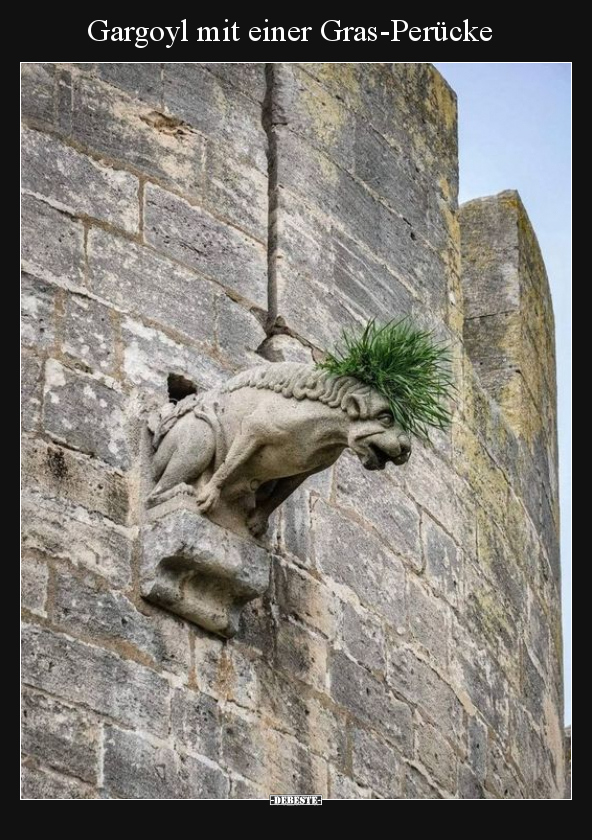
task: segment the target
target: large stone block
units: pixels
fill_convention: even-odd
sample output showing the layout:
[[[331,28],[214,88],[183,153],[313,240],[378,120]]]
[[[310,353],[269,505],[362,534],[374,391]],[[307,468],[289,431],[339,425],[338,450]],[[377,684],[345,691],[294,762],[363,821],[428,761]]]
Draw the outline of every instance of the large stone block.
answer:
[[[436,662],[444,665],[447,661],[448,653],[450,614],[441,600],[433,597],[417,579],[409,578],[409,621],[411,633],[415,639]]]
[[[168,733],[169,684],[153,671],[130,660],[121,659],[117,654],[77,641],[43,628],[27,626],[23,630],[23,679],[26,684],[78,704],[82,704],[99,713],[107,715],[130,727],[149,731],[162,736]]]
[[[97,781],[99,770],[99,730],[95,720],[90,719],[82,710],[71,707],[35,691],[25,690],[22,702],[23,727],[22,750],[26,755],[35,757],[58,771],[73,775],[86,782],[93,783]]]
[[[72,215],[85,215],[119,227],[131,233],[137,232],[139,223],[138,179],[131,174],[104,166],[64,144],[55,138],[36,131],[25,130],[22,139],[22,188],[61,206]]]
[[[371,676],[365,668],[353,662],[342,652],[336,652],[332,658],[330,668],[331,694],[332,698],[362,722],[382,732],[386,738],[395,744],[402,754],[410,755],[412,748],[412,718],[410,708],[390,694],[385,684]]]
[[[406,624],[405,572],[402,562],[384,547],[374,536],[357,523],[318,499],[313,510],[313,525],[315,560],[321,572],[327,575],[339,584],[349,587],[365,606],[378,613],[398,632],[404,632]]]
[[[48,570],[47,564],[34,557],[23,557],[21,564],[21,604],[23,608],[41,616],[45,616],[45,609],[47,596]]]
[[[106,789],[122,798],[139,799],[211,799],[226,798],[229,788],[228,779],[220,769],[195,757],[177,753],[168,747],[157,745],[137,734],[123,731],[115,727],[107,727],[105,735],[104,782]]]
[[[266,795],[275,794],[316,794],[327,795],[327,766],[324,760],[313,754],[290,736],[264,726],[256,719],[237,714],[227,714],[223,735],[223,750],[224,760],[229,768],[254,781],[265,790]]]
[[[120,588],[128,586],[131,578],[131,542],[127,531],[106,521],[101,514],[94,514],[64,498],[52,498],[32,489],[24,494],[22,502],[23,528],[23,547],[51,557],[68,560],[78,566],[82,566],[108,579],[113,586]]]
[[[116,371],[117,360],[116,351],[117,334],[112,310],[97,301],[81,295],[71,294],[66,298],[63,323],[63,352],[90,371],[114,375]]]
[[[126,92],[133,98],[162,109],[163,89],[163,78],[162,64],[149,62],[120,63],[114,62],[98,62],[95,66],[98,77],[105,81]]]
[[[374,527],[376,532],[389,546],[393,552],[408,560],[416,568],[420,563],[421,552],[419,532],[419,513],[415,505],[396,483],[396,478],[391,482],[384,473],[372,473],[363,469],[357,458],[351,453],[346,453],[340,458],[335,468],[336,484],[336,501],[341,507],[352,509]],[[399,469],[393,465],[389,465],[386,472]]]
[[[350,656],[373,671],[385,672],[385,636],[382,626],[368,611],[361,609],[355,609],[348,604],[344,604],[342,630],[344,648]]]
[[[278,624],[276,636],[276,649],[274,663],[277,668],[290,676],[311,686],[321,692],[326,692],[327,659],[328,647],[326,640],[314,634],[306,628],[286,618]]]
[[[340,604],[335,595],[323,584],[306,572],[278,559],[274,564],[274,577],[276,598],[279,606],[284,612],[295,616],[330,638],[334,636],[339,622]]]
[[[268,232],[268,178],[252,164],[229,152],[214,141],[208,141],[206,145],[206,156],[204,202],[206,207],[213,215],[227,220],[243,230],[255,239],[266,245]]]
[[[218,143],[222,141],[228,148],[228,154],[244,158],[254,164],[263,173],[267,173],[267,139],[261,122],[261,107],[241,93],[236,87],[229,85],[197,63],[169,63],[164,66],[164,101],[167,112]],[[258,77],[258,86],[264,84],[264,65],[258,64],[251,67],[251,73]],[[235,74],[243,70],[237,66]]]
[[[454,752],[439,730],[427,724],[418,726],[416,733],[416,752],[417,756],[435,780],[445,789],[454,792],[456,785],[456,776],[457,760]]]
[[[94,511],[119,524],[125,524],[128,510],[127,488],[124,480],[118,472],[93,459],[39,439],[27,439],[23,440],[22,461],[22,469],[27,481],[27,487],[50,496],[65,499],[75,505],[80,505],[90,511]]]
[[[233,366],[246,367],[261,364],[261,357],[255,353],[264,340],[266,335],[260,321],[253,312],[236,303],[226,294],[218,294],[215,299],[216,317],[216,336],[220,354],[229,360]]]
[[[122,394],[95,378],[75,372],[51,358],[46,364],[43,420],[45,429],[59,440],[87,454],[96,456],[112,466],[125,470],[129,465],[129,450],[127,438],[127,423],[124,412],[125,404]]]
[[[452,689],[433,668],[416,656],[411,650],[403,648],[394,648],[389,650],[389,665],[387,675],[388,683],[394,692],[421,706],[422,710],[432,718],[438,727],[450,733],[450,737],[460,738],[463,730],[463,712],[460,702]]]
[[[220,757],[222,726],[222,720],[218,702],[207,694],[190,691],[182,687],[174,692],[171,707],[171,726],[174,739],[179,745],[193,753],[198,753],[217,762]]]
[[[145,236],[148,243],[161,252],[229,288],[265,308],[267,291],[267,269],[266,250],[262,245],[236,229],[219,221],[208,213],[182,199],[155,186],[147,185],[145,197]]]
[[[39,427],[42,402],[42,386],[44,374],[44,365],[42,360],[35,356],[23,353],[21,357],[21,423],[23,431],[32,431]]]
[[[422,518],[422,536],[424,551],[426,571],[426,578],[438,593],[443,595],[453,606],[458,606],[462,593],[462,555],[454,541],[425,513]]]
[[[129,382],[159,396],[161,402],[168,400],[168,376],[173,374],[191,382],[200,390],[207,390],[214,387],[230,374],[217,360],[202,351],[178,342],[159,330],[148,327],[138,321],[125,317],[122,322],[122,335],[124,344],[123,359],[123,372]]]
[[[166,183],[188,195],[199,196],[202,190],[204,141],[200,135],[190,128],[152,108],[150,104],[135,101],[113,87],[98,80],[77,76],[74,88],[74,108],[69,103],[71,120],[70,135],[75,141],[95,153],[127,166],[135,171]]]
[[[54,63],[28,62],[21,65],[21,105],[22,115],[25,119],[29,118],[46,127],[52,127],[54,122],[54,92],[56,68]]]
[[[89,238],[89,251],[90,287],[95,292],[123,310],[139,315],[194,340],[212,344],[214,331],[214,285],[196,276],[191,272],[141,246],[122,238],[98,229],[91,231]]]
[[[185,503],[182,498],[152,508],[152,520],[143,526],[142,534],[143,546],[141,582],[142,595],[149,600],[211,631],[224,636],[231,636],[237,633],[241,610],[246,603],[262,594],[269,586],[270,556],[266,550],[251,540],[239,537],[207,519],[196,511],[190,497]]]
[[[402,764],[396,751],[391,746],[371,732],[358,728],[352,728],[351,737],[352,772],[355,778],[360,784],[374,789],[383,796],[389,799],[400,798],[402,790]]]
[[[74,575],[70,569],[56,571],[54,579],[52,614],[53,620],[60,628],[74,636],[80,636],[126,649],[155,667],[187,676],[191,666],[190,643],[186,625],[171,616],[146,615],[139,611],[129,599],[118,591],[107,591],[88,575]]]
[[[22,214],[22,256],[24,268],[39,277],[56,280],[83,286],[85,273],[84,238],[84,230],[81,222],[74,220],[64,213],[28,195],[24,195],[21,202]]]
[[[57,291],[56,287],[29,274],[23,272],[21,284],[21,338],[23,346],[42,348],[51,347],[55,341],[56,335],[56,301]]]
[[[21,790],[23,799],[98,799],[102,798],[94,788],[76,778],[59,774],[49,770],[38,768],[25,764],[23,768]]]

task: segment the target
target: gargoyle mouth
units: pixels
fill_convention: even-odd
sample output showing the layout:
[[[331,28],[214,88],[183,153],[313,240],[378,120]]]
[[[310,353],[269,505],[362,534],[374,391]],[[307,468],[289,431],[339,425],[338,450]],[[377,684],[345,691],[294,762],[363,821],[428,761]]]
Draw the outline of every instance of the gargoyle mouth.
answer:
[[[364,467],[369,470],[383,470],[390,457],[381,449],[377,446],[371,443],[368,443],[368,448],[362,457],[361,461]]]

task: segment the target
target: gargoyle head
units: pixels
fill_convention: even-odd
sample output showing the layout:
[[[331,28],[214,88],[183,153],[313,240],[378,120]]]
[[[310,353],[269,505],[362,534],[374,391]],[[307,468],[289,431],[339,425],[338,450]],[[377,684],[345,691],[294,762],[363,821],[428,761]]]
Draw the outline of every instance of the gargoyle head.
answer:
[[[352,422],[348,435],[348,447],[356,453],[363,466],[369,470],[382,470],[389,461],[396,465],[401,465],[407,462],[411,453],[411,440],[395,420],[387,400],[377,392],[371,391],[369,395],[359,396],[352,393],[347,399],[346,410]]]
[[[342,346],[317,366],[336,377],[351,378],[365,386],[366,392],[348,392],[342,406],[354,422],[348,436],[348,445],[358,456],[364,467],[372,470],[383,469],[386,463],[405,464],[411,453],[411,434],[428,440],[430,426],[445,430],[450,422],[450,411],[447,404],[453,385],[450,372],[449,350],[434,340],[431,333],[414,327],[407,318],[380,326],[372,319],[360,334],[344,333]]]

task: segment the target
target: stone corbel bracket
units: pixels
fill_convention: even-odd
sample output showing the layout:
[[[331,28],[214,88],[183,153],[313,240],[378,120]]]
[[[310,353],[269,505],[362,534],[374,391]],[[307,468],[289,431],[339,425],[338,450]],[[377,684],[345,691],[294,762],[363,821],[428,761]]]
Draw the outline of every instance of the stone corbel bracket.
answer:
[[[252,540],[242,538],[214,523],[196,511],[194,502],[181,498],[160,504],[149,512],[150,520],[142,527],[143,549],[141,575],[141,593],[146,599],[222,637],[229,638],[237,633],[241,611],[245,604],[263,594],[269,586],[271,558],[269,552]]]

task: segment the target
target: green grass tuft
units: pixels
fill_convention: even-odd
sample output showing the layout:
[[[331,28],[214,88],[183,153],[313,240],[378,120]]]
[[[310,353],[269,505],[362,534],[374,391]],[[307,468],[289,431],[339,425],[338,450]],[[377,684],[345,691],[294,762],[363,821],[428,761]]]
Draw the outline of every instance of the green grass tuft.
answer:
[[[432,333],[416,328],[406,319],[391,322],[379,327],[373,318],[360,334],[343,332],[343,346],[316,366],[338,376],[351,376],[373,387],[387,399],[395,421],[406,432],[428,440],[430,427],[445,429],[450,425],[451,416],[445,402],[454,386],[450,374],[450,356],[447,347],[433,340]]]

